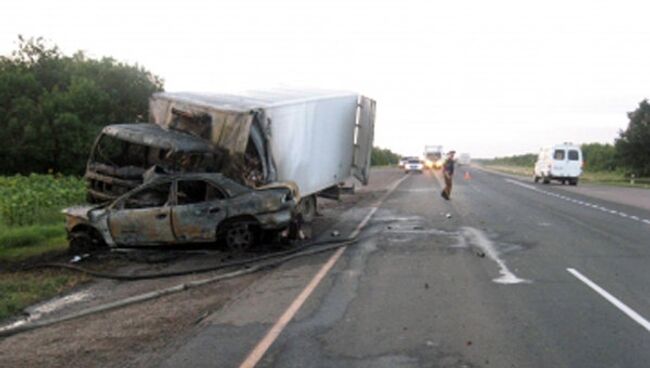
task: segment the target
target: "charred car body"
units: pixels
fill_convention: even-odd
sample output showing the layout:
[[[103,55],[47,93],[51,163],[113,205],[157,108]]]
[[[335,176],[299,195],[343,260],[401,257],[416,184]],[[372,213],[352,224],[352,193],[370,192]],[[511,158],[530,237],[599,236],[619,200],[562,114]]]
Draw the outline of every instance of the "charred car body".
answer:
[[[277,185],[266,188],[252,189],[237,183],[219,174],[155,175],[145,183],[106,204],[75,207],[64,210],[71,248],[78,251],[91,249],[102,245],[113,246],[137,246],[194,243],[212,243],[222,239],[231,250],[244,250],[250,247],[261,234],[286,229],[290,224],[296,204],[295,188],[290,185]]]
[[[157,93],[150,98],[150,123],[108,125],[97,137],[87,164],[88,198],[89,203],[102,203],[115,201],[146,182],[149,177],[164,174],[178,178],[195,173],[220,173],[223,177],[249,190],[247,195],[253,198],[259,189],[271,187],[292,188],[297,205],[293,214],[302,221],[310,221],[316,213],[316,196],[338,197],[340,184],[352,176],[367,185],[374,130],[375,101],[350,92],[275,90],[253,92],[239,96],[216,94],[176,93]],[[112,239],[106,240],[109,245],[128,243]],[[246,207],[246,200],[241,199],[239,205]],[[144,237],[148,232],[141,227],[140,231]]]

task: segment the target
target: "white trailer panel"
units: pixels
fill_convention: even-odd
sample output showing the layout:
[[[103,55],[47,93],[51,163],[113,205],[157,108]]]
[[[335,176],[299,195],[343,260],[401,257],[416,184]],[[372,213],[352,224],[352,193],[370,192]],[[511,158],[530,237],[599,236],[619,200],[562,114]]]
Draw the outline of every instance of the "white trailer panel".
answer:
[[[242,124],[252,124],[254,131],[256,122],[262,126],[267,140],[276,181],[294,181],[298,186],[302,196],[311,195],[342,182],[353,175],[363,183],[367,184],[374,129],[375,101],[355,93],[314,90],[272,90],[250,92],[239,96],[215,94],[177,93],[158,93],[152,97],[150,107],[152,122],[170,129],[174,120],[172,111],[181,111],[196,114],[202,112],[212,117],[212,133],[200,132],[202,137],[216,137],[215,132],[238,132],[248,134],[248,126],[242,129]],[[242,152],[242,145],[230,143],[225,139],[217,140],[213,138],[213,143],[234,152]],[[252,121],[244,116],[253,116]],[[229,114],[237,115],[230,119]]]

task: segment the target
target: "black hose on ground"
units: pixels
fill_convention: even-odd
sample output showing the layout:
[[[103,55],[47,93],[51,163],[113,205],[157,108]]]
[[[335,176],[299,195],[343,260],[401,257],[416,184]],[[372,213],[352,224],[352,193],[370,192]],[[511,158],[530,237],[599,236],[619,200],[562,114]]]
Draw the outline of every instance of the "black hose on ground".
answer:
[[[65,269],[86,274],[98,278],[110,279],[124,281],[132,281],[152,279],[173,277],[210,272],[228,268],[247,265],[269,259],[297,253],[305,249],[332,244],[337,244],[340,246],[346,245],[358,241],[357,236],[340,239],[333,239],[303,244],[293,249],[267,254],[261,256],[221,263],[217,265],[178,271],[162,272],[137,275],[129,275],[103,272],[93,270],[83,267],[66,263],[45,263],[37,264],[26,269],[53,268]]]
[[[330,241],[322,242],[327,244],[297,252],[285,256],[281,258],[259,263],[248,268],[217,275],[209,278],[193,281],[154,291],[141,294],[89,308],[57,318],[24,324],[10,329],[0,330],[0,338],[8,337],[20,333],[90,315],[115,309],[179,292],[205,285],[211,283],[250,274],[266,269],[278,266],[285,262],[297,258],[325,252],[343,247],[358,241],[358,239],[349,240],[343,239],[333,244]]]

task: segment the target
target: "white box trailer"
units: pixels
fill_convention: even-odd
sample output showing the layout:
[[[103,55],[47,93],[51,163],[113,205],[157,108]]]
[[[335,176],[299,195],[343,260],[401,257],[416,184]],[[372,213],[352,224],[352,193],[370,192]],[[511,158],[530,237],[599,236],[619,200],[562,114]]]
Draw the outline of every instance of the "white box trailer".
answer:
[[[228,150],[232,157],[241,157],[250,184],[256,186],[277,182],[291,181],[297,184],[301,197],[312,196],[337,186],[353,175],[363,184],[368,184],[370,160],[374,133],[375,101],[355,93],[314,90],[283,90],[254,91],[239,95],[192,93],[155,93],[150,100],[150,121],[168,130],[177,130],[209,140],[214,146]]]

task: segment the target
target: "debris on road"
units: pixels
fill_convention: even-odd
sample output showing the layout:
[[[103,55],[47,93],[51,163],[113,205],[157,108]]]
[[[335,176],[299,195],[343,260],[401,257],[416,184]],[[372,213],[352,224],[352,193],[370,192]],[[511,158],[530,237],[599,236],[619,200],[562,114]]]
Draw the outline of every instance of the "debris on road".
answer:
[[[333,230],[331,233],[331,236],[334,237],[338,237],[340,234],[341,233],[337,230]]]

